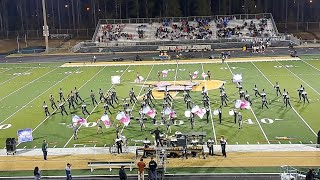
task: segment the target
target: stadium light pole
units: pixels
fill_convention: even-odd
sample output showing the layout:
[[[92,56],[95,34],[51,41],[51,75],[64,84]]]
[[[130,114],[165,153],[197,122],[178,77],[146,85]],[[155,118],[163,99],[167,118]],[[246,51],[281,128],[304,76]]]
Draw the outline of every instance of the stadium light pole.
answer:
[[[49,45],[48,40],[49,32],[47,24],[47,20],[46,7],[45,0],[42,0],[43,18],[44,24],[43,28],[44,34],[43,34],[45,38],[46,52],[47,54],[49,51]]]
[[[286,20],[285,28],[287,28],[288,18],[288,0],[286,0],[286,10],[285,8],[286,17],[285,22]]]

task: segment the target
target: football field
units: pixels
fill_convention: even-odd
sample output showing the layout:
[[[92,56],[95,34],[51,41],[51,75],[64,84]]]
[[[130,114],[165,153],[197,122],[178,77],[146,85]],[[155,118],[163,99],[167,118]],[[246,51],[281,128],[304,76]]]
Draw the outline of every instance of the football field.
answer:
[[[32,128],[34,141],[19,144],[18,148],[41,148],[42,139],[47,139],[50,148],[73,147],[95,147],[111,146],[114,142],[116,132],[116,125],[120,124],[123,135],[127,138],[130,146],[135,145],[136,140],[153,139],[151,133],[156,127],[149,117],[145,123],[146,131],[140,131],[139,121],[133,119],[127,128],[122,126],[116,118],[118,111],[123,109],[122,99],[129,97],[129,90],[133,87],[138,98],[142,96],[148,88],[148,84],[157,80],[157,71],[169,70],[168,76],[161,80],[177,83],[189,80],[189,72],[199,71],[199,75],[196,80],[205,86],[209,86],[202,76],[202,72],[211,71],[212,75],[211,79],[225,83],[226,92],[229,97],[228,106],[222,108],[222,124],[218,122],[218,117],[213,115],[213,111],[220,106],[220,100],[219,85],[214,86],[208,91],[211,110],[208,124],[206,118],[202,119],[196,116],[194,129],[192,131],[190,123],[184,114],[186,108],[181,91],[174,98],[174,108],[177,114],[178,125],[171,125],[172,133],[167,136],[173,135],[177,130],[183,133],[194,132],[206,132],[206,138],[211,137],[219,140],[221,135],[225,136],[230,144],[300,144],[314,144],[320,127],[319,111],[320,107],[320,61],[315,57],[302,57],[301,60],[287,61],[272,60],[268,61],[253,61],[218,63],[186,63],[182,62],[169,64],[142,64],[145,62],[108,66],[92,66],[66,67],[56,63],[12,64],[1,64],[0,69],[0,142],[4,142],[7,137],[17,137],[17,129]],[[111,127],[107,129],[103,127],[104,134],[97,134],[96,120],[104,114],[103,103],[96,106],[91,105],[90,90],[94,91],[97,100],[99,101],[99,87],[105,92],[114,87],[120,100],[111,110]],[[62,88],[65,98],[74,87],[78,89],[81,97],[86,101],[88,110],[91,114],[83,117],[80,104],[76,109],[69,109],[66,102],[65,106],[69,115],[61,115],[59,110],[53,110],[50,105],[49,94],[53,95],[56,101],[59,99],[59,88]],[[239,99],[238,89],[231,80],[233,74],[242,74],[243,80],[243,89],[248,91],[253,102],[251,109],[241,111],[244,121],[242,130],[238,128],[238,124],[234,124],[234,117],[229,115],[229,110],[234,108],[233,101]],[[72,121],[72,113],[87,119],[88,123],[80,127],[77,140],[73,140]],[[282,92],[284,88],[290,93],[292,109],[284,107],[282,97],[277,97],[274,85],[278,81]],[[260,92],[264,88],[267,95],[269,109],[261,109],[261,97],[255,97],[253,89],[256,83]],[[298,91],[301,84],[307,90],[310,103],[299,102]],[[201,92],[193,90],[190,94],[195,104],[203,107]],[[155,103],[158,114],[155,118],[160,122],[160,113],[162,109],[162,99],[157,99]],[[138,103],[129,105],[133,110],[133,115],[137,118],[140,107],[141,97]],[[110,76],[121,75],[121,85],[112,85]],[[46,117],[42,106],[45,100],[52,116]],[[134,82],[137,73],[145,79],[139,84]],[[159,125],[163,133],[166,129],[164,125]]]

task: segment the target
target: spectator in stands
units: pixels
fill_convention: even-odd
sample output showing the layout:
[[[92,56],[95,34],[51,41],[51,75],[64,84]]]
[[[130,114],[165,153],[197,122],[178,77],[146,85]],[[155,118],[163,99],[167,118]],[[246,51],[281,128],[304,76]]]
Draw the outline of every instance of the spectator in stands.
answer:
[[[34,176],[35,180],[40,180],[41,178],[41,173],[38,167],[35,167],[34,170]]]
[[[146,164],[144,163],[142,158],[141,157],[140,162],[137,163],[138,169],[138,180],[144,180],[144,171]]]
[[[149,166],[150,180],[157,180],[157,164],[152,157],[150,163],[149,161]]]
[[[65,169],[66,173],[66,179],[68,180],[72,180],[71,169],[71,164],[69,163],[67,163],[67,165]]]
[[[127,176],[124,168],[126,166],[121,166],[121,167],[119,171],[119,176],[120,180],[127,180]]]

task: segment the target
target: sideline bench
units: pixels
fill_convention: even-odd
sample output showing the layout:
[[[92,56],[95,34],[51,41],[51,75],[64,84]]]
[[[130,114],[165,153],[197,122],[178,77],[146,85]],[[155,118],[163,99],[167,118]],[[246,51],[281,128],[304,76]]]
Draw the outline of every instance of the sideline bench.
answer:
[[[88,162],[88,167],[90,167],[92,173],[95,170],[93,169],[102,168],[109,168],[110,171],[112,171],[112,167],[120,168],[122,166],[129,167],[131,172],[133,168],[133,167],[135,164],[136,163],[132,161],[129,161],[125,162]]]

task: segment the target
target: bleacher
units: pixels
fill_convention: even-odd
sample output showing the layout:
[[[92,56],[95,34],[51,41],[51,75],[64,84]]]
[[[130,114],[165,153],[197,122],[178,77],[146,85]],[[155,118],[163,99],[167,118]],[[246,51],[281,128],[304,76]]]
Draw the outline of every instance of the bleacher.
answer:
[[[236,38],[249,38],[260,37],[265,38],[272,37],[277,35],[276,27],[274,27],[273,19],[271,14],[260,14],[256,15],[247,16],[241,15],[217,16],[195,17],[154,18],[144,19],[140,20],[138,19],[116,20],[100,20],[97,26],[96,31],[92,39],[96,43],[129,42],[157,42],[193,40],[215,40],[223,38],[227,38],[231,39]],[[226,30],[233,33],[221,33]],[[224,23],[226,19],[228,23]],[[254,31],[252,27],[256,27]],[[262,24],[263,21],[266,24]]]
[[[259,42],[265,42],[274,47],[287,47],[291,42],[297,45],[301,42],[290,35],[283,34],[279,34],[273,18],[270,13],[264,13],[262,14],[244,14],[234,15],[212,16],[190,17],[147,18],[127,19],[100,19],[98,23],[94,34],[91,41],[82,42],[73,47],[71,52],[86,53],[105,53],[126,52],[149,51],[159,51],[159,49],[171,47],[175,49],[179,47],[206,45],[210,47],[201,50],[202,51],[231,48],[241,48],[245,45],[251,46],[252,43]],[[155,60],[165,60],[167,59],[157,57]]]

